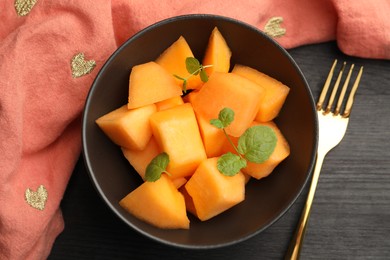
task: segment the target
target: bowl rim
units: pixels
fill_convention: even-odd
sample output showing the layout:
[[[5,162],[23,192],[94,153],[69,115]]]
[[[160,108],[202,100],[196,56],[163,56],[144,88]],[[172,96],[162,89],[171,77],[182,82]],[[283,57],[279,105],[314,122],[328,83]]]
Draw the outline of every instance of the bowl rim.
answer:
[[[92,183],[95,189],[108,208],[128,226],[139,233],[153,240],[166,245],[178,248],[187,249],[213,249],[225,247],[240,243],[253,237],[259,234],[274,224],[281,219],[297,200],[307,185],[312,176],[315,163],[316,153],[318,145],[318,136],[319,132],[318,121],[313,95],[308,83],[302,71],[295,61],[285,48],[280,45],[277,41],[258,28],[246,22],[230,17],[221,15],[201,13],[202,14],[187,14],[175,16],[163,19],[145,27],[134,34],[127,39],[109,56],[101,67],[93,81],[86,97],[82,113],[82,127],[81,131],[82,139],[82,154],[85,168]],[[251,30],[265,38],[276,47],[287,57],[298,73],[310,98],[310,105],[314,115],[314,133],[313,148],[306,176],[302,186],[299,189],[296,194],[284,209],[279,212],[277,216],[260,228],[243,236],[238,239],[234,239],[230,241],[211,245],[201,245],[183,244],[170,241],[164,239],[153,235],[139,228],[117,212],[99,185],[97,179],[92,172],[92,166],[87,149],[87,135],[86,131],[87,127],[87,111],[91,103],[91,98],[100,79],[109,65],[122,51],[126,46],[146,33],[163,25],[189,19],[208,19],[221,20],[241,26]]]

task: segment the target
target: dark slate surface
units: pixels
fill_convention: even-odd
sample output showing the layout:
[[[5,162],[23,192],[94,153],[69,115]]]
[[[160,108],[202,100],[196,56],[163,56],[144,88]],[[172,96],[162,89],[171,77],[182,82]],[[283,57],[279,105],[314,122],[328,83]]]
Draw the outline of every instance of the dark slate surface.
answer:
[[[347,132],[341,144],[328,154],[323,167],[300,259],[390,259],[390,99],[390,61],[364,59],[347,56],[340,52],[334,42],[320,44],[300,47],[289,51],[304,73],[316,100],[325,80],[327,73],[335,57],[341,61],[354,62],[356,66],[364,65],[364,73],[356,98]],[[74,171],[61,205],[65,221],[65,230],[56,240],[49,259],[224,259],[282,259],[286,250],[303,206],[308,187],[304,191],[290,210],[277,222],[264,232],[248,240],[233,246],[211,250],[200,251],[179,249],[160,244],[142,236],[129,228],[110,212],[92,186],[81,159]]]

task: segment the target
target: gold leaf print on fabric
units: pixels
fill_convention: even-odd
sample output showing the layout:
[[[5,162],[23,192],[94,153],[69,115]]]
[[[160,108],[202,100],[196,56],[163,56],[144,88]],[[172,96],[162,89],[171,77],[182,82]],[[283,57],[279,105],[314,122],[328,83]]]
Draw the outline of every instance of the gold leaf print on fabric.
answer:
[[[274,17],[270,18],[264,27],[264,32],[268,35],[275,38],[278,37],[285,35],[286,31],[286,29],[281,27],[281,25],[283,21],[283,17]]]
[[[37,0],[15,0],[14,5],[16,12],[18,15],[19,16],[25,16],[30,13],[30,12],[34,6],[37,2]]]
[[[34,191],[29,188],[26,189],[25,194],[25,199],[28,204],[32,207],[39,210],[43,210],[45,207],[46,202],[48,197],[48,193],[46,189],[43,185],[40,185],[37,190],[38,191]]]
[[[96,66],[96,62],[94,60],[90,60],[86,61],[83,53],[77,53],[71,60],[71,66],[72,74],[73,78],[77,78],[85,75],[90,73],[95,67]]]

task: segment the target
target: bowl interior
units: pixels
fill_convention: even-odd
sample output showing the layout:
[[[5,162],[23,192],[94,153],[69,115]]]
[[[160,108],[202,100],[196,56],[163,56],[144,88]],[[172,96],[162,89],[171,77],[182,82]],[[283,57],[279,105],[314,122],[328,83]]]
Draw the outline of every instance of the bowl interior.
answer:
[[[272,40],[254,28],[241,22],[224,17],[208,15],[188,15],[165,20],[147,28],[128,40],[112,55],[100,71],[91,88],[85,107],[83,121],[83,151],[85,162],[93,183],[103,199],[119,218],[136,230],[151,238],[167,244],[189,248],[207,248],[224,246],[241,241],[260,232],[277,220],[292,204],[300,193],[311,172],[317,143],[317,121],[312,96],[303,75],[288,53]],[[185,37],[197,58],[201,60],[211,32],[216,25],[232,50],[232,65],[237,63],[250,66],[278,79],[291,88],[288,98],[276,122],[289,142],[291,149],[291,155],[278,166],[270,176],[259,181],[252,180],[247,184],[245,201],[222,214],[206,222],[201,222],[189,214],[191,224],[190,230],[164,230],[156,228],[139,220],[128,213],[119,206],[118,201],[131,191],[141,184],[141,180],[123,156],[119,148],[108,139],[95,123],[97,118],[127,102],[129,74],[132,66],[154,60],[181,35]]]

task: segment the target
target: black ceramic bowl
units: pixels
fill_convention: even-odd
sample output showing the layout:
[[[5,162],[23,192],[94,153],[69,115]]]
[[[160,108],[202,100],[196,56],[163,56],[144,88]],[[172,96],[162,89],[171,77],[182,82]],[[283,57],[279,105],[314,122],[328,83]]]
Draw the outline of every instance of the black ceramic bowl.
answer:
[[[105,202],[118,217],[131,227],[148,237],[166,244],[186,248],[212,248],[230,245],[244,240],[263,231],[281,217],[295,201],[301,192],[311,173],[317,145],[317,118],[311,93],[303,74],[288,53],[274,41],[259,30],[242,22],[224,17],[209,15],[187,15],[173,18],[159,22],[141,31],[125,42],[107,61],[95,79],[87,99],[84,112],[82,134],[84,159],[92,181],[98,192]],[[247,184],[245,201],[214,218],[203,223],[190,214],[190,230],[165,230],[154,227],[137,219],[119,206],[118,202],[127,194],[141,184],[141,180],[123,156],[120,149],[110,141],[94,122],[97,118],[127,103],[129,74],[132,66],[154,60],[181,35],[185,37],[197,58],[201,60],[211,32],[216,25],[232,50],[231,64],[239,63],[259,70],[281,81],[291,88],[287,101],[276,121],[291,146],[291,155],[278,166],[270,176],[259,181],[252,180]]]

